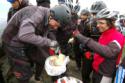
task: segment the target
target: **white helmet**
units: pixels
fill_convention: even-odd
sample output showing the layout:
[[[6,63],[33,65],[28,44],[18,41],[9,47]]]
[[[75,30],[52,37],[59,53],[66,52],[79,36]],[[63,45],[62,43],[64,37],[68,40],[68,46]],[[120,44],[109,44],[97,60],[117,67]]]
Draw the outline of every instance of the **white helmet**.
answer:
[[[116,20],[117,19],[117,15],[120,13],[117,11],[110,11],[110,10],[106,8],[104,9],[103,9],[97,13],[96,18],[98,19],[105,18],[113,20]]]
[[[80,6],[78,0],[74,1],[73,0],[69,0],[65,2],[66,6],[69,7],[72,13],[78,13],[80,9]]]
[[[118,17],[121,19],[125,19],[125,14],[121,15]]]
[[[97,1],[92,4],[90,9],[91,13],[97,13],[101,10],[108,7],[106,5],[103,1]]]

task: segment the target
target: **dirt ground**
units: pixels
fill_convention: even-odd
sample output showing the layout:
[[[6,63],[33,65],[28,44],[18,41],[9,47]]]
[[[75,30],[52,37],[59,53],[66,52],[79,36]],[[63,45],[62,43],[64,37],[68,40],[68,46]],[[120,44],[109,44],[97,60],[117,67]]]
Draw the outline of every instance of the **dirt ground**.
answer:
[[[77,78],[81,80],[81,72],[76,69],[76,64],[74,60],[70,60],[70,61],[67,66],[67,74],[68,76],[72,76]],[[51,77],[47,75],[46,71],[44,70],[41,77],[42,79],[41,83],[52,83],[51,78]],[[31,83],[36,83],[33,81],[31,81]]]
[[[74,60],[71,60],[67,66],[67,72],[68,76],[72,76],[77,78],[81,80],[81,72],[76,69],[76,64]],[[42,76],[43,80],[42,83],[53,83],[51,81],[51,77],[47,75],[48,74],[44,71],[43,75]]]
[[[75,61],[70,59],[70,61],[67,66],[67,72],[68,76],[72,76],[77,78],[81,80],[81,71],[79,71],[76,69],[76,65]],[[41,76],[42,79],[41,82],[38,82],[40,83],[52,83],[51,78],[51,77],[47,75],[46,71],[44,70]],[[6,77],[5,74],[6,76],[6,71],[8,71],[9,67],[7,61],[8,60],[3,61],[5,62],[3,66],[4,73],[3,73],[5,77],[6,79]],[[16,77],[11,76],[13,77],[9,77],[9,80],[8,78],[7,83],[18,83],[16,79],[14,78]],[[30,81],[30,83],[37,83],[39,83],[34,80],[34,77],[32,77]]]

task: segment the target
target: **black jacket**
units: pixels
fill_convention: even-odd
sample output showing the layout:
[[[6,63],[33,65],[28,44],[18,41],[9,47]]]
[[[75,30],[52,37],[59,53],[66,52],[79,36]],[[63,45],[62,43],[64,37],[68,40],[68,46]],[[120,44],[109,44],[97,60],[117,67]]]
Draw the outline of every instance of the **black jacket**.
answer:
[[[8,22],[15,13],[21,9],[29,5],[29,1],[27,0],[22,0],[22,1],[19,8],[17,9],[15,9],[12,7],[9,9],[7,21]]]

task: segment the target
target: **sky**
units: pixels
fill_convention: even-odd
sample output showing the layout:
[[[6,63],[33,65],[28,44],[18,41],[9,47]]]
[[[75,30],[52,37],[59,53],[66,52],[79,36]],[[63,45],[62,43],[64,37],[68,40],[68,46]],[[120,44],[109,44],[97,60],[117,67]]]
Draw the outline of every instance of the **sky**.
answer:
[[[113,10],[120,11],[121,14],[125,13],[125,5],[123,0],[101,0],[104,1],[109,9]],[[10,3],[7,2],[7,0],[0,0],[0,18],[5,18],[6,20],[7,16],[7,13],[10,7],[11,7]],[[79,0],[81,7],[81,9],[85,8],[89,8],[90,9],[91,4],[96,1],[99,1],[97,0]],[[52,7],[57,4],[58,4],[57,1],[58,0],[50,0],[51,2],[51,7]],[[34,5],[36,5],[36,0],[29,0],[31,4],[32,3]]]

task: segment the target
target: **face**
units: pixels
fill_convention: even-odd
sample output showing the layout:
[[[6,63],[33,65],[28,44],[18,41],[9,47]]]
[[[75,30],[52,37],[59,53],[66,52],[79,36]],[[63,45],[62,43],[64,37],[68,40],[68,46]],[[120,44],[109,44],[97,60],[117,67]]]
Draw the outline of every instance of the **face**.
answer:
[[[122,26],[124,26],[125,28],[125,19],[123,19],[121,20]]]
[[[96,14],[98,13],[91,13],[91,16],[94,18],[96,18]]]
[[[49,20],[49,24],[52,29],[58,29],[60,27],[60,23],[59,22],[55,20],[50,17]]]
[[[88,15],[80,15],[80,19],[82,20],[86,20],[88,17]]]
[[[21,0],[16,0],[13,4],[12,2],[12,6],[14,9],[18,9],[20,6]]]
[[[99,19],[98,21],[97,19],[97,27],[101,33],[109,29],[110,28],[107,23],[107,21],[103,19]]]

